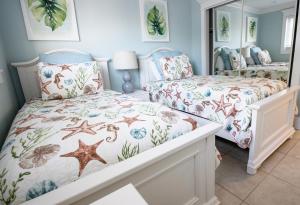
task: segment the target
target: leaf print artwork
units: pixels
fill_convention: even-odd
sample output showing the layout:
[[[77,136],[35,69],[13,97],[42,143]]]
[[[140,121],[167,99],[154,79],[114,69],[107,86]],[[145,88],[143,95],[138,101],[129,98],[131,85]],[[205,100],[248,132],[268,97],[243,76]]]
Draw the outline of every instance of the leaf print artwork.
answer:
[[[66,20],[67,15],[67,11],[66,0],[27,0],[28,6],[30,9],[35,19],[39,22],[43,22],[45,26],[50,27],[52,31],[56,31],[55,30],[63,25],[65,20]]]
[[[250,21],[249,29],[251,37],[255,37],[254,36],[256,33],[256,21]]]
[[[135,145],[133,145],[126,141],[122,148],[122,154],[117,156],[119,161],[122,161],[134,156],[138,154],[139,154],[139,144]]]
[[[160,10],[156,7],[158,6],[153,6],[153,8],[149,10],[148,14],[147,15],[147,29],[149,34],[152,35],[164,35],[166,31],[166,22],[164,17]]]
[[[42,166],[47,163],[47,161],[56,155],[60,150],[60,145],[54,145],[51,144],[47,145],[38,147],[24,155],[21,159],[19,165],[21,168],[26,169],[30,169],[34,167],[38,167]]]
[[[6,205],[8,205],[12,204],[15,200],[17,196],[16,193],[19,188],[18,184],[22,182],[23,181],[25,176],[27,176],[31,174],[32,173],[28,172],[19,173],[18,178],[14,181],[11,182],[11,184],[8,184],[8,182],[6,178],[8,171],[7,169],[3,169],[0,173],[0,202],[1,202]]]
[[[51,191],[52,191],[58,188],[58,187],[53,181],[49,180],[44,180],[44,181],[34,184],[28,191],[26,195],[26,199],[27,201],[33,199]]]

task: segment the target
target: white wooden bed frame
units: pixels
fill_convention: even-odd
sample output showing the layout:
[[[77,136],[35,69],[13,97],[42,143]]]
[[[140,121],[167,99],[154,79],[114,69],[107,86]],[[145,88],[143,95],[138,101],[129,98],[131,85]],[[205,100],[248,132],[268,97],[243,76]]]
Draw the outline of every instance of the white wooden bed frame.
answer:
[[[296,86],[284,90],[260,101],[251,105],[252,110],[251,129],[253,136],[253,138],[249,148],[249,157],[247,167],[247,173],[252,175],[256,174],[257,170],[266,159],[281,145],[288,139],[292,137],[295,131],[293,126],[294,122],[297,94],[300,88],[300,86]],[[158,48],[147,55],[139,57],[141,80],[141,87],[144,87],[145,83],[156,80],[154,79],[147,79],[147,73],[150,73],[148,63],[152,60],[151,55],[158,51],[167,50],[169,51],[174,49],[168,48]],[[234,142],[232,137],[222,129],[216,135],[218,136]]]
[[[102,170],[89,175],[78,180],[39,197],[24,203],[33,205],[48,204],[89,204],[95,201],[127,184],[132,183],[142,195],[149,204],[162,205],[172,204],[173,205],[216,205],[220,203],[215,195],[215,139],[214,134],[222,127],[216,123],[206,122],[203,126],[181,137],[144,152],[125,161],[109,166]],[[19,63],[12,63],[13,67],[17,67],[26,100],[40,96],[40,91],[36,81],[38,57],[30,61]],[[105,88],[110,88],[108,68],[108,59],[102,58],[93,58],[102,65],[102,73],[105,80]],[[75,50],[62,49],[48,52],[46,53],[68,52],[83,53]]]

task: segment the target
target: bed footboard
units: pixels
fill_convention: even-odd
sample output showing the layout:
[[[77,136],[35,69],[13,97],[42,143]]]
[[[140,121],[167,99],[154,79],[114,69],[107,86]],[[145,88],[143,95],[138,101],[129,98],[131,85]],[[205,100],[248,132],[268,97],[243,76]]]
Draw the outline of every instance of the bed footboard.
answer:
[[[137,189],[149,204],[154,204],[161,205],[165,204],[180,205],[190,205],[194,204],[201,205],[215,205],[220,204],[215,195],[215,133],[222,127],[214,123],[210,123],[178,138],[147,151],[129,159],[106,168],[101,171],[94,173],[65,186],[41,196],[28,202],[28,204],[89,204],[95,201],[127,184],[132,183]]]
[[[278,147],[284,143],[287,139],[292,137],[295,131],[294,126],[294,121],[295,111],[296,105],[297,93],[300,87],[296,86],[282,91],[263,100],[251,105],[252,111],[252,123],[251,128],[253,135],[252,141],[250,147],[249,154],[249,158],[247,166],[247,172],[252,175],[255,174],[257,169],[261,166],[262,162],[272,154]]]

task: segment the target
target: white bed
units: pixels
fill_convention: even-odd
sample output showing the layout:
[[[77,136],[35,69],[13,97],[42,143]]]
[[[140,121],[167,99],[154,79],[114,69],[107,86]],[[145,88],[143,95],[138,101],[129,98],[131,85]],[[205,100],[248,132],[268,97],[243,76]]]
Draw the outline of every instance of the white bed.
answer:
[[[149,204],[168,204],[177,205],[203,204],[207,205],[220,204],[215,195],[215,139],[214,134],[222,127],[215,123],[205,122],[204,127],[195,130],[177,139],[172,140],[155,148],[148,150],[129,159],[105,168],[102,170],[91,174],[69,184],[31,200],[24,204],[89,204],[127,184],[132,183],[142,195]],[[38,57],[30,61],[18,63],[12,63],[12,66],[17,67],[26,101],[41,96],[37,81],[37,65],[39,59]],[[110,86],[108,67],[108,59],[102,58],[94,58],[102,67],[102,71],[105,81],[105,88],[109,90]],[[69,52],[72,53],[83,53],[79,51],[62,49],[48,52],[49,53]]]
[[[264,160],[268,158],[276,149],[288,139],[292,137],[295,131],[293,124],[294,124],[294,119],[297,95],[299,87],[291,87],[251,105],[249,106],[252,110],[251,125],[250,129],[253,137],[249,149],[249,157],[247,167],[247,172],[250,174],[256,174],[257,169],[260,167]],[[155,52],[163,50],[173,50],[169,48],[161,48],[155,50],[147,55],[140,57],[140,71],[141,87],[145,87],[148,82],[157,81],[152,73],[153,65],[151,55]],[[225,139],[232,141],[232,138],[222,128],[216,135]]]

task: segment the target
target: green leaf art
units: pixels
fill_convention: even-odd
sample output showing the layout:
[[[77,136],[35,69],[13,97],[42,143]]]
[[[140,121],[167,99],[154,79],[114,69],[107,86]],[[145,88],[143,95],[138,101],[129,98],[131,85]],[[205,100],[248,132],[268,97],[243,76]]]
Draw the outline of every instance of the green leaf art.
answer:
[[[224,16],[223,16],[220,21],[219,24],[220,24],[220,28],[221,34],[222,36],[227,38],[229,35],[229,20]]]
[[[42,128],[38,129],[37,129],[32,132],[28,133],[27,137],[25,139],[21,138],[19,142],[20,142],[21,146],[20,149],[23,150],[19,153],[18,154],[16,150],[19,150],[19,147],[12,146],[11,151],[12,157],[15,158],[20,158],[28,152],[34,147],[45,140],[46,139],[50,136],[52,136],[53,135],[49,135],[49,131],[52,129],[50,128],[43,129]]]
[[[67,5],[66,0],[27,0],[28,7],[31,11],[34,17],[38,22],[42,22],[43,21],[45,26],[50,27],[52,31],[56,31],[55,30],[63,25],[65,20],[66,20],[67,14]]]
[[[168,141],[168,133],[171,127],[171,126],[168,125],[165,129],[161,128],[161,127],[157,121],[153,121],[154,129],[153,127],[152,131],[150,135],[151,137],[151,141],[155,147],[156,146],[157,146],[164,143],[164,142]]]
[[[16,197],[16,193],[19,188],[17,185],[22,181],[24,180],[24,176],[26,176],[32,174],[29,172],[19,173],[17,180],[11,182],[11,185],[8,185],[7,181],[5,177],[8,172],[6,169],[3,169],[0,173],[0,200],[1,204],[3,204],[7,205],[11,204],[15,201]]]
[[[121,161],[125,160],[138,154],[139,154],[139,144],[132,146],[132,144],[130,144],[130,143],[126,141],[127,142],[123,145],[122,150],[121,156],[118,155],[118,160]]]
[[[249,28],[249,32],[252,38],[254,38],[256,33],[256,21],[252,20],[251,22],[250,20]]]
[[[157,35],[161,36],[165,34],[167,30],[167,27],[165,17],[164,17],[162,12],[156,7],[158,6],[154,6],[154,7],[150,9],[147,15],[147,29],[149,34],[153,36]]]

